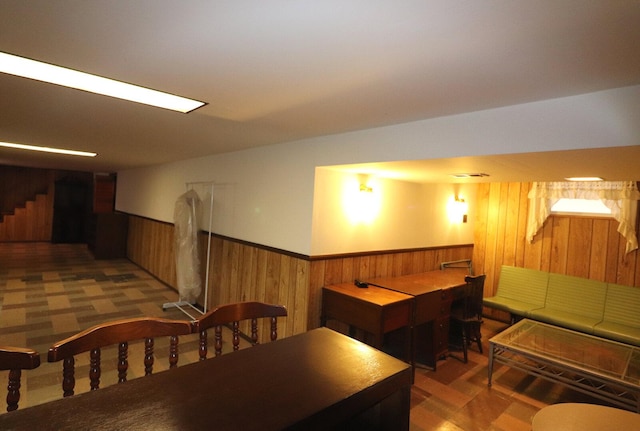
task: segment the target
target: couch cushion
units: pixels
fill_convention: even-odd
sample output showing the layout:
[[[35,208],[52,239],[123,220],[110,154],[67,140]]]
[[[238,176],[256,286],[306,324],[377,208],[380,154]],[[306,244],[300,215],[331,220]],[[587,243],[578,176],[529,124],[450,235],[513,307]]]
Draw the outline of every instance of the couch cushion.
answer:
[[[640,328],[620,324],[608,321],[605,321],[598,324],[594,327],[594,335],[628,344],[631,344],[640,347]]]
[[[600,319],[556,309],[543,308],[530,311],[532,319],[559,326],[570,329],[589,334],[593,334],[595,326],[600,323]]]
[[[530,310],[542,307],[544,305],[549,274],[546,272],[504,265],[501,269],[496,296],[484,298],[483,303],[486,306],[510,312],[510,313],[522,316],[528,316]]]
[[[489,307],[509,312],[509,313],[514,314],[521,316],[527,316],[530,310],[538,307],[538,305],[528,303],[508,298],[507,298],[497,296],[493,297],[483,298],[483,305]]]
[[[501,269],[496,296],[507,298],[540,307],[544,306],[549,276],[549,273],[541,271],[504,265]]]
[[[530,318],[588,333],[593,333],[595,325],[602,321],[606,292],[606,283],[578,277],[550,273],[545,307],[530,311]]]
[[[603,316],[607,287],[606,283],[594,280],[571,276],[551,273],[549,279],[545,308],[549,309],[553,309],[592,318],[601,321]]]
[[[628,326],[636,328],[640,328],[640,288],[609,283],[607,289],[603,320],[605,321]]]

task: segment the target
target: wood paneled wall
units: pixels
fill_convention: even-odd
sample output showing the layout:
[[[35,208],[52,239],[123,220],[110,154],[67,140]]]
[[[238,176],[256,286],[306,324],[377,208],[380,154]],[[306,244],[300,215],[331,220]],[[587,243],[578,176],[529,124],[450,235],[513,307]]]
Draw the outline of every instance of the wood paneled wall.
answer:
[[[439,268],[440,262],[472,258],[472,245],[383,253],[359,254],[355,256],[308,257],[246,243],[229,238],[212,236],[209,269],[209,283],[208,308],[231,302],[255,300],[281,304],[287,307],[289,314],[279,325],[279,336],[284,337],[303,332],[320,325],[321,292],[322,286],[344,282],[351,282],[356,278],[403,275]],[[136,263],[170,286],[176,287],[173,235],[173,225],[129,215],[128,257]],[[202,274],[206,272],[207,235],[202,233],[200,246],[202,261]],[[204,294],[199,298],[199,303],[204,304]]]
[[[209,307],[227,303],[253,300],[284,305],[288,311],[288,315],[279,326],[279,336],[284,337],[303,332],[307,330],[307,316],[309,281],[309,261],[303,257],[272,249],[268,249],[222,237],[212,236],[209,284]],[[262,335],[268,333],[263,330]]]
[[[149,272],[161,281],[175,289],[176,283],[174,244],[174,229],[173,224],[160,222],[141,217],[133,216],[130,215],[128,223],[127,246],[127,257],[135,263]]]
[[[617,232],[618,222],[610,218],[554,215],[550,217],[531,243],[525,240],[528,206],[528,194],[532,183],[487,183],[479,185],[477,200],[478,205],[475,223],[473,263],[476,273],[486,273],[485,296],[493,295],[497,287],[499,273],[501,265],[509,265],[570,275],[626,285],[640,287],[640,256],[637,250],[625,255],[625,244],[621,235]],[[486,310],[498,317],[505,317],[492,310]]]
[[[289,314],[279,325],[279,336],[283,337],[306,331],[307,301],[309,265],[308,260],[283,253],[212,235],[209,265],[209,291],[207,297],[207,309],[226,303],[254,300],[281,304],[287,307]],[[176,300],[178,300],[175,265],[174,226],[170,224],[130,215],[128,232],[127,251],[128,258],[176,290]],[[208,235],[203,232],[200,236],[200,250],[202,281],[203,289],[205,285],[207,246]],[[205,304],[204,290],[198,300],[198,304]]]

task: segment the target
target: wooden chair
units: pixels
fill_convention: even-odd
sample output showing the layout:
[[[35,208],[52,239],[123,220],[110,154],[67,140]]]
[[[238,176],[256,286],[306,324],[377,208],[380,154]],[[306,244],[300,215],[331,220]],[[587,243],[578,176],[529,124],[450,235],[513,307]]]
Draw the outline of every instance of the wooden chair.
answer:
[[[465,276],[466,285],[463,289],[462,296],[454,301],[451,307],[451,323],[450,327],[453,332],[453,338],[461,337],[461,341],[464,359],[463,362],[467,364],[468,358],[467,346],[473,342],[477,343],[480,354],[482,352],[481,335],[480,326],[482,322],[483,296],[483,290],[486,274],[475,276]]]
[[[145,376],[152,373],[154,360],[154,337],[170,337],[169,358],[169,368],[177,367],[178,357],[178,336],[192,333],[190,322],[148,317],[140,318],[124,319],[105,323],[92,327],[55,344],[48,350],[48,362],[55,362],[63,360],[63,397],[74,395],[75,381],[75,361],[74,356],[86,352],[90,352],[90,368],[89,373],[91,390],[99,389],[101,372],[101,348],[113,345],[118,345],[118,384],[127,381],[128,359],[128,342],[144,339],[145,351],[144,361],[145,369]]]
[[[25,348],[15,347],[0,346],[0,370],[9,370],[8,388],[8,392],[6,400],[7,404],[7,412],[13,411],[17,409],[20,396],[19,390],[21,386],[20,380],[21,378],[21,370],[25,369],[30,370],[39,367],[40,363],[40,357],[39,353],[33,350]]]
[[[270,340],[274,342],[277,338],[277,317],[283,316],[287,316],[287,311],[285,307],[280,305],[275,305],[258,302],[242,302],[219,306],[213,309],[201,317],[192,322],[193,332],[200,334],[199,356],[200,360],[205,360],[207,356],[207,329],[215,327],[215,355],[218,356],[222,354],[222,329],[223,325],[231,324],[233,351],[239,350],[240,338],[240,322],[246,320],[250,320],[250,341],[253,346],[259,343],[258,332],[258,318],[268,318],[270,321]]]

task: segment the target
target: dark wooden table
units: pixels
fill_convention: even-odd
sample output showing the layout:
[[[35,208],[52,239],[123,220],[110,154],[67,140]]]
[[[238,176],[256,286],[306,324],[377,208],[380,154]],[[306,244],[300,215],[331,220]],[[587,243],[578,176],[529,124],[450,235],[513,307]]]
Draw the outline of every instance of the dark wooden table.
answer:
[[[382,287],[415,297],[413,323],[414,348],[415,360],[435,369],[438,358],[444,356],[448,350],[449,321],[451,303],[455,294],[455,289],[465,285],[464,277],[469,274],[467,268],[448,268],[404,276],[376,278],[365,280],[371,285]]]
[[[403,356],[408,362],[412,362],[411,327],[413,308],[413,296],[374,286],[360,288],[351,283],[344,283],[323,287],[321,325],[325,326],[328,320],[334,319],[350,326],[350,335],[353,335],[353,328],[357,328],[367,332],[373,336],[373,340],[370,344],[379,349],[383,349],[384,335],[393,331],[405,328]]]
[[[320,328],[313,331],[250,348],[98,390],[0,415],[0,430],[181,430],[303,430],[366,429],[409,430],[411,366],[360,342],[326,328]]]

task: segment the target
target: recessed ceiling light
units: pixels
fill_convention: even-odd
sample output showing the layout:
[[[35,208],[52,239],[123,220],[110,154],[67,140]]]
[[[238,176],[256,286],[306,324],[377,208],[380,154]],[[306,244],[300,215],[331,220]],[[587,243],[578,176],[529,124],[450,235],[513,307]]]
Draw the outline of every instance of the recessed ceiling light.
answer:
[[[204,102],[194,100],[106,78],[62,67],[0,52],[0,72],[28,78],[108,96],[168,109],[184,113],[192,111],[204,105]]]
[[[603,179],[599,177],[569,177],[564,179],[567,181],[581,181],[585,182],[594,181],[603,181]]]
[[[90,157],[95,157],[97,153],[71,150],[54,148],[21,144],[14,143],[0,142],[0,147],[4,147],[18,149],[36,151],[79,156]]]

